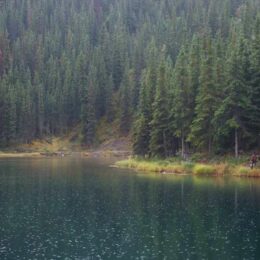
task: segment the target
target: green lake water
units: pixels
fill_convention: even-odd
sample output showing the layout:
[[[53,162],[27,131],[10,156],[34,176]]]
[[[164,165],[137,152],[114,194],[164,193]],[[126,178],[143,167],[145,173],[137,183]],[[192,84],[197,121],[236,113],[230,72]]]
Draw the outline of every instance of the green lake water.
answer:
[[[154,174],[143,174],[121,169],[111,168],[105,163],[94,162],[86,159],[66,158],[13,160],[0,160],[0,259],[145,259],[260,259],[260,180],[255,179],[223,178],[198,178],[187,176],[180,177]]]

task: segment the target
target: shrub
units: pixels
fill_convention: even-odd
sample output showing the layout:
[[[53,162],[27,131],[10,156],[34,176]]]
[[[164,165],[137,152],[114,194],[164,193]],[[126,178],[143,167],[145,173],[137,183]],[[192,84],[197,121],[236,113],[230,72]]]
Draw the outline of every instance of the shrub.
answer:
[[[238,166],[240,167],[237,167],[234,174],[235,176],[252,177],[260,177],[260,169],[258,168],[251,169],[248,167],[242,166]]]
[[[191,162],[185,162],[182,164],[185,171],[185,172],[190,173],[192,173],[193,169],[195,164]]]
[[[215,167],[215,171],[217,175],[222,175],[229,174],[232,167],[230,165],[226,164],[218,164],[213,167]]]
[[[163,170],[169,173],[179,173],[177,174],[185,173],[185,167],[184,169],[183,165],[179,164],[170,164],[166,166]]]
[[[197,175],[211,175],[216,173],[216,169],[213,166],[201,164],[197,164],[193,169],[193,173]]]

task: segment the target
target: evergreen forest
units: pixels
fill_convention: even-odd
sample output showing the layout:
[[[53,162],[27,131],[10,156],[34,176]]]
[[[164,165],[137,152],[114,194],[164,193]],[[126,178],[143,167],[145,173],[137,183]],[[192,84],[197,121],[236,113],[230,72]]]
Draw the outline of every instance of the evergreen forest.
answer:
[[[174,155],[179,152],[183,155],[189,151],[200,151],[220,154],[254,150],[260,145],[260,0],[74,0],[0,0],[0,146],[7,147],[14,143],[26,143],[49,136],[59,136],[69,131],[76,126],[80,126],[83,145],[90,147],[96,143],[96,133],[99,120],[106,120],[109,125],[117,119],[122,135],[132,135],[134,153],[141,156],[166,157]]]

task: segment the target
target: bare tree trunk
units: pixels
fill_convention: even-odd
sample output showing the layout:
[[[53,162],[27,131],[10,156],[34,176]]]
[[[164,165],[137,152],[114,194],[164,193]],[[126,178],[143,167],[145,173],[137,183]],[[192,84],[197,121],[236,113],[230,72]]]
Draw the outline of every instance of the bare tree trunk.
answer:
[[[235,132],[235,156],[237,159],[238,155],[238,131],[236,127]]]
[[[209,138],[208,146],[208,150],[209,156],[211,154],[212,146],[211,138]]]
[[[182,158],[184,158],[185,152],[185,147],[184,136],[182,133],[181,142],[181,154]]]
[[[163,133],[163,138],[164,152],[164,156],[167,157],[167,150],[166,139],[166,135],[164,130]]]

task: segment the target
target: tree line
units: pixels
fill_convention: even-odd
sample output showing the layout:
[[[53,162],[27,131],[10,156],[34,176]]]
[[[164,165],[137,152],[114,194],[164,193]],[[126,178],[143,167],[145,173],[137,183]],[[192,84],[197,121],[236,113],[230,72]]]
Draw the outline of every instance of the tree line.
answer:
[[[256,0],[174,0],[89,0],[45,0],[41,1],[23,0],[2,0],[0,4],[0,145],[5,146],[19,142],[27,142],[50,135],[60,135],[67,132],[76,125],[81,125],[82,143],[89,146],[95,143],[96,128],[100,120],[104,119],[109,123],[118,120],[122,134],[133,133],[133,149],[136,154],[163,157],[174,155],[179,150],[183,155],[190,150],[222,153],[257,148],[260,142],[260,3]]]

